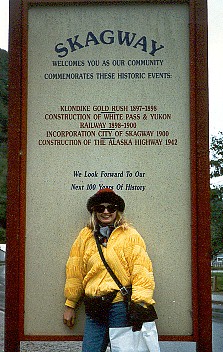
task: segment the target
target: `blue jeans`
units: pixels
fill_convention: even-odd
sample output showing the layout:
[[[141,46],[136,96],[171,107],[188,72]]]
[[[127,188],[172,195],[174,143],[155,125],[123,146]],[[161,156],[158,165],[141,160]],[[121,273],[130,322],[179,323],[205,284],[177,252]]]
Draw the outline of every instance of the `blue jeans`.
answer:
[[[120,302],[116,303],[112,303],[109,313],[108,323],[100,323],[92,319],[87,315],[86,316],[84,335],[83,343],[82,348],[82,352],[105,352],[109,342],[109,328],[120,327],[124,327],[128,326],[127,319],[127,308],[125,302]]]

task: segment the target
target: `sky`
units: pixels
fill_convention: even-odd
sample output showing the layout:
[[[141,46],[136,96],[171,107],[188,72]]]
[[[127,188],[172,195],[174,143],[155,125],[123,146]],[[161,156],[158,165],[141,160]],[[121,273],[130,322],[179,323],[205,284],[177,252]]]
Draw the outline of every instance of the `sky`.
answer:
[[[208,0],[208,55],[209,77],[209,107],[210,135],[217,135],[219,131],[223,131],[223,98],[222,94],[223,90],[223,46],[222,42],[223,38],[223,0]]]
[[[8,35],[9,17],[9,0],[0,0],[0,48],[8,51]]]

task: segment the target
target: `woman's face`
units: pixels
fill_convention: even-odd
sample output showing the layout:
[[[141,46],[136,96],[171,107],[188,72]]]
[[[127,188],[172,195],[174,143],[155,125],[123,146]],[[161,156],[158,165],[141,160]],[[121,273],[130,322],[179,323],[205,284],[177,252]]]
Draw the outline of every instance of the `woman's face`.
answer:
[[[104,206],[106,208],[100,207],[103,208],[98,210],[96,207],[96,216],[99,222],[104,225],[109,225],[113,224],[116,218],[117,212],[117,210],[116,210],[113,212],[112,213],[113,209],[107,209],[107,206],[115,209],[114,206],[109,203],[101,203],[100,206]]]

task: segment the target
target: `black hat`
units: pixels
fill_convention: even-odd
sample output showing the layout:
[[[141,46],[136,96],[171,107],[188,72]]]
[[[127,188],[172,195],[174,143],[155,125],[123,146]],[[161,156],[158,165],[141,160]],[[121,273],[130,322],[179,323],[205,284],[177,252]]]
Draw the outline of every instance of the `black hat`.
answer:
[[[90,213],[94,212],[93,211],[93,207],[102,203],[108,203],[113,204],[118,206],[118,210],[121,212],[123,212],[125,208],[125,203],[123,199],[115,193],[112,189],[108,188],[105,188],[100,190],[87,200],[87,208]]]

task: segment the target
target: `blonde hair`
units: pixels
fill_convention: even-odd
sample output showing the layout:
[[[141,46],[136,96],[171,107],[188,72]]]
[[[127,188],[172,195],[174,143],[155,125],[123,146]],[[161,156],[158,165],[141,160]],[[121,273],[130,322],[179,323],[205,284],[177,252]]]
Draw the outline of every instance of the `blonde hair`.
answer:
[[[119,211],[117,211],[116,218],[114,224],[115,227],[122,226],[125,228],[127,228],[129,226],[123,215],[123,213]],[[89,222],[87,226],[89,229],[94,230],[96,229],[97,219],[96,212],[93,211],[91,215],[90,221]]]

